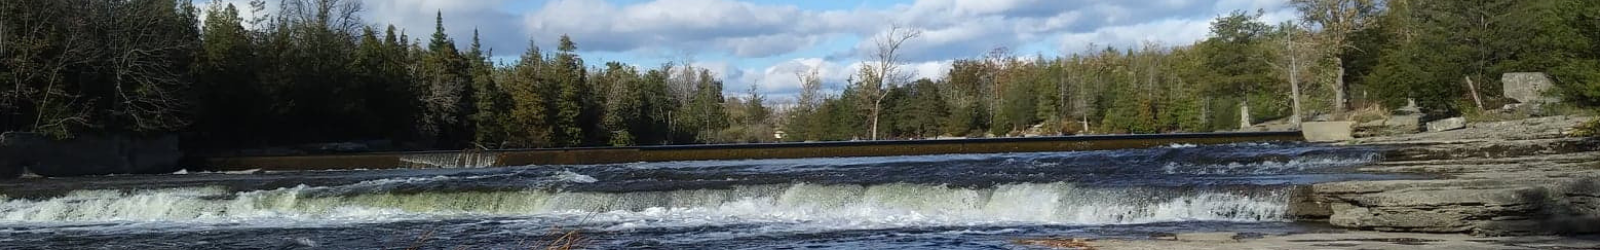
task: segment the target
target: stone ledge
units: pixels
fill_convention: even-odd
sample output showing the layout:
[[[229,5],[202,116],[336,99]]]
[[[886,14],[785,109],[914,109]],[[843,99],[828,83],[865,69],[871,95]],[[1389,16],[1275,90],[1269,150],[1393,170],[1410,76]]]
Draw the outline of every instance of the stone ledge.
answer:
[[[1327,208],[1328,222],[1337,227],[1396,232],[1461,233],[1485,236],[1589,233],[1600,232],[1600,197],[1600,191],[1592,178],[1533,178],[1505,180],[1414,180],[1392,181],[1356,181],[1318,184],[1313,186],[1309,194],[1316,203]],[[1309,217],[1319,214],[1302,214]]]

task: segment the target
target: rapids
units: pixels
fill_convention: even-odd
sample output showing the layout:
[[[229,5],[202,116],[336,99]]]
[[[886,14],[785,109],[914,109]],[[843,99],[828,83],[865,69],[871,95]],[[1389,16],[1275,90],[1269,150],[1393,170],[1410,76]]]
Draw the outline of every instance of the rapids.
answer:
[[[0,186],[0,248],[69,247],[96,241],[124,242],[130,248],[392,248],[410,238],[435,237],[440,248],[459,245],[520,249],[519,241],[548,239],[552,229],[578,230],[590,234],[593,248],[759,248],[786,247],[895,248],[1011,248],[1008,238],[1042,236],[1146,237],[1151,232],[1226,230],[1280,233],[1309,229],[1290,223],[1287,214],[1292,187],[1333,180],[1408,178],[1348,173],[1350,169],[1381,160],[1381,149],[1318,146],[1310,144],[1238,144],[1215,146],[1178,145],[1148,149],[1076,152],[644,163],[577,166],[531,166],[511,168],[479,168],[481,161],[454,161],[460,165],[432,169],[271,173],[190,173],[161,176],[125,176],[25,180]],[[441,155],[439,159],[469,159],[473,157]]]

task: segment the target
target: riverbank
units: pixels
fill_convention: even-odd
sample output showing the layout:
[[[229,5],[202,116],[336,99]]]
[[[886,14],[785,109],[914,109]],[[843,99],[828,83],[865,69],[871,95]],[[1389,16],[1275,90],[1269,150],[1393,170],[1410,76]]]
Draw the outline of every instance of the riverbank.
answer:
[[[1319,183],[1302,190],[1291,213],[1298,220],[1331,225],[1335,231],[1256,237],[1218,237],[1213,233],[1210,240],[1184,240],[1180,237],[1166,239],[1089,241],[1081,244],[1085,249],[1589,249],[1600,248],[1600,239],[1592,235],[1600,230],[1600,142],[1594,139],[1568,137],[1569,129],[1591,117],[1545,117],[1511,121],[1473,124],[1461,130],[1364,138],[1344,144],[1354,146],[1374,146],[1391,147],[1381,162],[1356,169],[1356,173],[1421,175],[1435,177],[1427,180],[1372,180]]]
[[[1592,139],[1564,137],[1566,130],[1589,118],[1548,117],[1511,121],[1477,124],[1463,130],[1373,138],[1351,143],[1361,145],[1391,145],[1399,148],[1386,154],[1385,161],[1356,170],[1365,173],[1388,174],[1418,174],[1438,177],[1431,180],[1361,181],[1322,183],[1311,186],[1311,198],[1320,208],[1302,210],[1301,218],[1323,219],[1335,227],[1392,232],[1455,233],[1482,236],[1561,235],[1600,232],[1600,185],[1594,181],[1600,174],[1600,143]]]

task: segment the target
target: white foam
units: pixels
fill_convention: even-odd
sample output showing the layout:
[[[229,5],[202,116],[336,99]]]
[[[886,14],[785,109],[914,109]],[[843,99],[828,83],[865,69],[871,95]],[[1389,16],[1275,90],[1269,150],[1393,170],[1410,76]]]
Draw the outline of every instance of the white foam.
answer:
[[[1303,171],[1320,168],[1356,166],[1375,162],[1378,155],[1374,154],[1366,154],[1361,156],[1345,157],[1299,157],[1286,161],[1270,161],[1241,163],[1236,161],[1222,164],[1200,164],[1172,162],[1162,166],[1164,173],[1175,175],[1183,174],[1192,175],[1243,174],[1264,175]]]
[[[578,183],[591,183],[598,182],[598,179],[587,175],[580,174],[566,170],[564,170],[557,173],[556,178],[563,181]]]
[[[578,218],[607,225],[604,230],[628,230],[642,228],[704,226],[754,223],[771,226],[768,231],[800,231],[938,226],[1008,225],[1093,225],[1196,221],[1227,221],[1248,222],[1285,220],[1287,197],[1278,191],[1252,195],[1221,192],[1163,193],[1169,190],[1079,188],[1069,184],[1014,184],[978,189],[909,184],[893,184],[872,186],[799,184],[737,187],[730,189],[665,191],[622,193],[581,193],[534,190],[518,191],[396,194],[382,193],[331,196],[321,191],[328,187],[300,187],[233,193],[215,187],[134,191],[79,191],[57,198],[42,200],[5,200],[0,205],[0,224],[42,224],[47,225],[117,223],[139,224],[158,223],[240,224],[267,227],[301,227],[337,224],[480,217],[523,217]]]

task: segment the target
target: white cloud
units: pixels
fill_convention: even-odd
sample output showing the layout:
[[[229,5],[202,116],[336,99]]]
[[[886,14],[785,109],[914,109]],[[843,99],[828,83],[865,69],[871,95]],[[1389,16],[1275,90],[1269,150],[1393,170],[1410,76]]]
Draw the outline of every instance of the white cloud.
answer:
[[[1119,48],[1129,48],[1141,46],[1146,42],[1153,42],[1167,46],[1186,45],[1206,37],[1209,33],[1210,20],[1200,19],[1170,19],[1147,23],[1127,26],[1107,27],[1091,32],[1067,34],[1062,36],[1061,50],[1076,53],[1101,49],[1108,46]]]
[[[908,42],[903,49],[907,70],[918,77],[939,78],[953,59],[978,57],[996,47],[1007,47],[1020,54],[1057,54],[1083,51],[1089,45],[1129,47],[1152,41],[1164,45],[1185,45],[1207,37],[1210,19],[1235,10],[1264,10],[1263,22],[1274,23],[1292,19],[1297,15],[1284,0],[1160,0],[1138,1],[1100,0],[912,0],[886,7],[824,10],[805,9],[788,2],[747,2],[739,0],[550,0],[530,10],[508,10],[506,6],[520,0],[362,0],[366,5],[365,22],[375,24],[394,24],[415,38],[424,39],[434,30],[434,12],[442,12],[448,32],[463,47],[469,42],[472,28],[481,28],[484,45],[496,49],[498,55],[520,55],[531,38],[548,47],[564,34],[572,36],[582,52],[608,52],[623,55],[623,60],[645,60],[683,53],[718,60],[697,64],[721,75],[731,91],[741,92],[751,83],[770,93],[794,93],[800,88],[792,73],[803,66],[819,67],[830,89],[839,90],[862,57],[860,52],[871,47],[869,38],[895,23],[925,31],[922,37]],[[248,0],[221,0],[245,8]],[[772,65],[751,65],[745,60],[767,62],[778,61]],[[804,57],[790,60],[772,60],[783,56]],[[279,0],[271,0],[268,7],[275,9]]]
[[[523,22],[528,32],[542,40],[552,40],[566,33],[588,50],[622,52],[655,50],[666,51],[722,52],[742,57],[766,57],[794,51],[815,44],[831,29],[814,22],[822,13],[804,11],[794,6],[780,5],[764,5],[726,0],[659,0],[630,5],[620,6],[601,0],[555,0],[548,3],[541,9],[524,16]]]
[[[198,2],[194,5],[201,11],[204,12],[210,11],[214,8],[220,9],[228,5],[233,5],[239,14],[242,20],[247,22],[254,19],[272,14],[277,12],[279,5],[277,1],[267,1],[261,11],[256,11],[250,4],[250,0],[220,0],[216,1],[208,1]],[[203,24],[206,20],[206,16],[203,12],[199,17]],[[246,24],[246,28],[256,28],[250,27]]]
[[[435,31],[435,14],[442,14],[446,33],[455,40],[457,45],[464,48],[470,43],[474,29],[480,30],[480,38],[486,49],[495,49],[498,55],[518,55],[526,48],[528,36],[518,23],[519,14],[509,13],[499,9],[506,2],[502,0],[478,0],[468,1],[446,0],[366,0],[364,16],[369,24],[392,24],[408,33],[413,39],[426,39]]]

